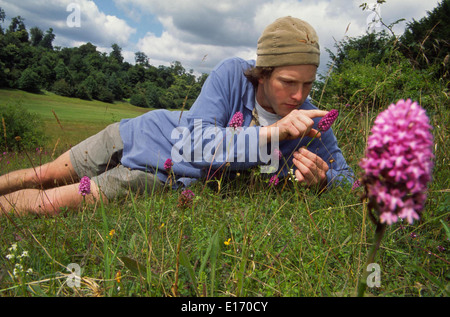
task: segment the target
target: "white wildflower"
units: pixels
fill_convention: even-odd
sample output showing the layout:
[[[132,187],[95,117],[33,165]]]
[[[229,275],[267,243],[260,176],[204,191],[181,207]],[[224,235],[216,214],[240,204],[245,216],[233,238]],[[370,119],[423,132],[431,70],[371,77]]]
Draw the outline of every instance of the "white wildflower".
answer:
[[[293,169],[289,169],[288,175],[289,173],[289,179],[293,182],[298,182],[298,179],[296,177]]]

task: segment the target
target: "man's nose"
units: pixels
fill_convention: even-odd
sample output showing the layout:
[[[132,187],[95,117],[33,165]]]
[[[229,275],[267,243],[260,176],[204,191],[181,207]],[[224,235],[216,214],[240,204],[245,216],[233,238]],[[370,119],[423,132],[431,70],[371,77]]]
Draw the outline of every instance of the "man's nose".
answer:
[[[300,85],[296,87],[294,92],[292,93],[291,98],[296,101],[299,102],[302,100],[303,94],[303,85],[300,84]]]

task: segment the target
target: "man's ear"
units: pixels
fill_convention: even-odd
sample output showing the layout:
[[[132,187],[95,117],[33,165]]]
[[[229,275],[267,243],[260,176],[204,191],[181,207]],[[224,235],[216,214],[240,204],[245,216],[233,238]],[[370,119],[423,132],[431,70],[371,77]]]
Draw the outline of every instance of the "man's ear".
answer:
[[[266,79],[267,81],[268,77],[269,76],[264,75],[262,76],[258,79],[258,83],[261,85],[263,85]]]

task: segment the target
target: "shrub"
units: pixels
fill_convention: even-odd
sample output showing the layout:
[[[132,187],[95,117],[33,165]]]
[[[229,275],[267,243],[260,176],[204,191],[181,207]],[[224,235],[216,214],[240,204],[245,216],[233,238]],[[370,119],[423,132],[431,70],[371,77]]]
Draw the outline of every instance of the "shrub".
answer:
[[[75,97],[85,100],[92,100],[92,96],[90,94],[88,89],[84,83],[82,83],[76,87],[75,92]]]
[[[55,82],[52,87],[52,91],[58,95],[69,97],[71,97],[73,94],[73,90],[71,86],[63,79],[60,79]]]
[[[136,93],[131,96],[130,101],[131,104],[138,107],[148,108],[148,104],[144,94],[138,93]]]
[[[363,105],[367,105],[372,106],[376,109],[390,104],[399,99],[405,99],[409,98],[420,102],[423,107],[430,109],[437,103],[433,98],[444,96],[446,90],[443,84],[434,78],[432,71],[413,69],[409,61],[402,56],[397,56],[394,61],[386,62],[382,62],[376,65],[368,63],[356,63],[349,61],[344,61],[339,71],[332,72],[326,85],[319,86],[319,90],[324,89],[326,90],[320,103],[333,105],[340,104],[348,104],[356,106]]]
[[[31,113],[18,103],[14,105],[0,106],[1,127],[0,144],[0,148],[9,151],[17,151],[34,149],[45,145],[46,141],[46,137],[44,131],[44,124],[40,117],[36,113]]]
[[[98,100],[103,102],[112,103],[113,103],[114,99],[114,94],[106,88],[102,86],[100,86],[98,90],[97,99]]]
[[[28,68],[22,72],[21,76],[18,81],[18,83],[19,89],[30,92],[35,93],[39,92],[40,91],[39,84],[39,77],[32,69]]]
[[[164,92],[164,90],[155,84],[151,82],[147,82],[145,86],[145,95],[148,105],[153,108],[163,108],[163,106],[160,101],[160,98]]]

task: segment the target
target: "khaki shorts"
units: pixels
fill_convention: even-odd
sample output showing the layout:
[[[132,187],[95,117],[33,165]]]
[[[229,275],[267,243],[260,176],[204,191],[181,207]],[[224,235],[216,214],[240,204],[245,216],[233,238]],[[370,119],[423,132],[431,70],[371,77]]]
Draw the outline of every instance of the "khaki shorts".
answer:
[[[155,188],[164,184],[153,174],[138,170],[132,170],[120,164],[123,151],[123,144],[119,130],[119,123],[115,123],[110,125],[103,130],[71,148],[70,153],[71,162],[77,174],[81,178],[86,175],[97,184],[104,195],[110,200],[127,195],[130,191],[134,192],[143,193],[146,189],[149,194]]]

